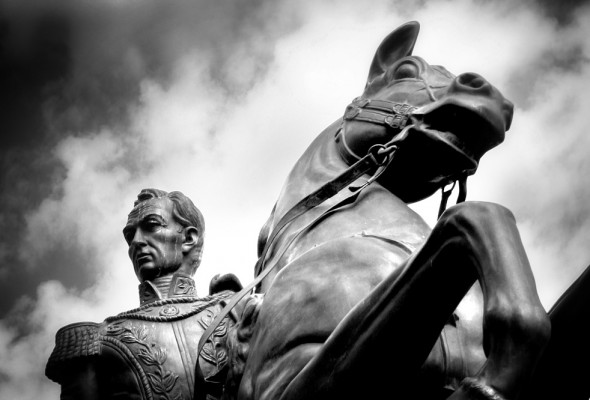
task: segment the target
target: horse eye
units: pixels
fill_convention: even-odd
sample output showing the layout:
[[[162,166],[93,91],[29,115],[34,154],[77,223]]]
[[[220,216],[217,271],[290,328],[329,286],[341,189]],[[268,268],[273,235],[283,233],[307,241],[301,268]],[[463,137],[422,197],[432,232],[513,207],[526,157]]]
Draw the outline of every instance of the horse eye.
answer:
[[[401,64],[395,71],[393,76],[395,80],[396,79],[415,78],[419,76],[419,71],[416,65],[412,63],[406,62],[408,63]]]

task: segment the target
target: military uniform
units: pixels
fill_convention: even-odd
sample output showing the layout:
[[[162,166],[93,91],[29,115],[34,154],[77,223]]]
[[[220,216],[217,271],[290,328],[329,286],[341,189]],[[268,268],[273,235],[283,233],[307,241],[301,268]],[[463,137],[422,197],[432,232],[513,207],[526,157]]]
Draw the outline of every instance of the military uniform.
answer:
[[[62,399],[126,399],[190,400],[194,398],[215,399],[220,396],[226,372],[227,356],[225,341],[228,329],[235,322],[230,318],[226,318],[213,333],[202,351],[200,362],[203,378],[195,377],[198,343],[202,334],[235,292],[226,290],[203,298],[195,297],[194,281],[187,275],[177,273],[171,279],[167,298],[163,298],[157,287],[147,280],[140,285],[141,307],[108,318],[102,323],[87,322],[71,324],[59,330],[56,335],[56,346],[46,367],[46,376],[62,385]]]

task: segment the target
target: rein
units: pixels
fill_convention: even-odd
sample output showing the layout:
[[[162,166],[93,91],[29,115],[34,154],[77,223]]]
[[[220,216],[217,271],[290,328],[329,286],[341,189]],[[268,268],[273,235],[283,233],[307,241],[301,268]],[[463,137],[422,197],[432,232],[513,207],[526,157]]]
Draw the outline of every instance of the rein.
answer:
[[[372,123],[385,126],[394,129],[404,129],[401,133],[394,137],[398,142],[406,138],[402,133],[408,133],[405,129],[411,114],[418,108],[407,104],[402,104],[386,100],[372,99],[357,97],[347,107],[343,119],[346,121],[351,120],[355,120]],[[441,200],[438,213],[438,219],[446,209],[448,200],[458,181],[459,184],[459,192],[456,203],[458,204],[465,201],[467,188],[466,185],[467,173],[462,173],[448,180],[449,182],[441,187]],[[348,153],[356,159],[361,158],[353,152],[347,144],[342,129],[342,136],[344,147]],[[451,188],[445,189],[449,184],[451,184]]]
[[[336,211],[341,207],[356,200],[363,189],[376,180],[385,170],[389,166],[398,147],[397,143],[407,137],[409,130],[414,125],[407,125],[412,113],[417,108],[410,105],[383,100],[375,100],[357,97],[347,106],[339,132],[343,132],[345,121],[355,120],[379,124],[398,131],[388,143],[372,145],[364,157],[360,157],[352,152],[346,145],[345,147],[358,161],[332,180],[328,182],[301,200],[286,213],[275,227],[272,234],[267,240],[255,267],[256,278],[233,297],[207,328],[199,340],[196,364],[196,368],[200,369],[199,359],[202,350],[216,328],[246,294],[250,292],[261,283],[264,278],[281,263],[277,262],[265,269],[266,257],[276,238],[292,221],[334,196],[362,176],[376,168],[376,170],[366,183],[358,187],[349,187],[351,194],[324,212],[295,234],[285,246],[278,259],[280,260],[283,254],[298,237],[328,215]],[[450,190],[445,191],[443,186],[443,199],[441,203],[441,211],[445,209],[447,200],[455,185],[454,183]],[[460,177],[460,192],[458,200],[465,197],[465,180]]]
[[[351,188],[352,194],[327,210],[296,234],[285,247],[283,252],[287,250],[291,243],[305,231],[329,214],[350,201],[356,199],[362,190],[382,173],[390,163],[397,148],[394,144],[389,145],[376,144],[370,148],[368,154],[338,176],[307,196],[290,209],[281,219],[273,231],[272,235],[267,241],[263,251],[255,266],[256,278],[239,292],[233,296],[231,300],[216,317],[203,334],[199,340],[197,358],[197,368],[200,368],[198,361],[201,351],[215,329],[245,295],[261,283],[264,278],[277,267],[277,263],[265,269],[266,256],[276,237],[291,222],[311,209],[323,203],[360,177],[376,167],[378,169],[369,180],[362,187]]]

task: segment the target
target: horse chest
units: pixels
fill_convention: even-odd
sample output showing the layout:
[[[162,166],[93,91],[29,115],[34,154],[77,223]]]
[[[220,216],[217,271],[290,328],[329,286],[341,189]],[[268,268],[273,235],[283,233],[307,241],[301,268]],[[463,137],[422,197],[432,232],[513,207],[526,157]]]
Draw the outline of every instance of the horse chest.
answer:
[[[325,340],[353,307],[364,299],[370,291],[387,276],[399,270],[407,256],[405,252],[379,239],[363,237],[349,237],[327,242],[307,252],[286,266],[276,277],[265,296],[265,306],[260,316],[259,321],[264,341],[269,341],[282,348],[307,340],[321,341]]]

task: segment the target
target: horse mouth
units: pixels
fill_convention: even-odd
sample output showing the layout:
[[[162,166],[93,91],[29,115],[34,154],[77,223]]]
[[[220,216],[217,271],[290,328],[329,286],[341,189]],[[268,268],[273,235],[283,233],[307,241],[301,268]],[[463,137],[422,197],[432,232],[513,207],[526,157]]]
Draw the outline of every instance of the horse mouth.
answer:
[[[435,139],[443,142],[466,157],[472,160],[476,169],[478,161],[485,152],[499,144],[503,139],[503,135],[500,135],[489,121],[485,117],[475,110],[452,104],[445,104],[423,115],[420,120],[420,115],[415,116],[417,123],[416,129]]]

